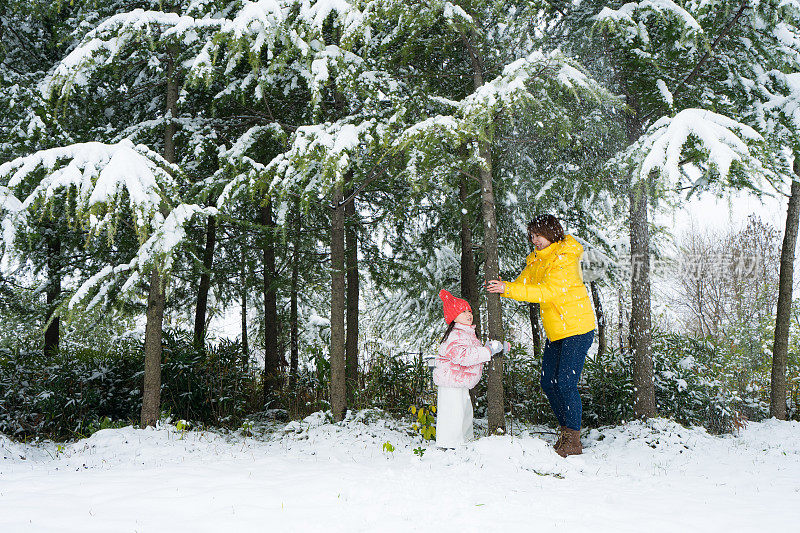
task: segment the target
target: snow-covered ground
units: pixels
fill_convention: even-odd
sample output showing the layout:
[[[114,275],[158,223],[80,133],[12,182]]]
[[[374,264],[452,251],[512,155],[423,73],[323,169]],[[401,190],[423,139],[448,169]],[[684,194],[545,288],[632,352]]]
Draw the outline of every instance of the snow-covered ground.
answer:
[[[771,421],[750,424],[736,436],[711,436],[701,429],[688,429],[662,418],[584,433],[585,455],[561,459],[550,447],[553,436],[537,432],[546,428],[515,429],[514,436],[481,438],[460,449],[446,452],[429,446],[421,458],[412,451],[421,445],[405,424],[371,412],[360,412],[340,424],[330,424],[318,413],[299,423],[258,425],[252,436],[195,431],[182,432],[170,426],[140,430],[131,427],[102,431],[73,444],[22,445],[0,436],[0,528],[1,532],[249,531],[564,531],[569,532],[796,531],[800,522],[800,423]],[[386,441],[395,447],[393,452],[384,451]]]

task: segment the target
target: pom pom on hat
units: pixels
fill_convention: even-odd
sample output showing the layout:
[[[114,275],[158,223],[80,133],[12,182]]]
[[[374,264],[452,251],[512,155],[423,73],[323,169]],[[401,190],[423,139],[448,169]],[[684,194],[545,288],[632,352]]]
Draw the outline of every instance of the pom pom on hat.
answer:
[[[443,301],[444,313],[444,317],[447,324],[453,322],[458,315],[465,311],[472,311],[469,303],[465,300],[456,297],[446,290],[442,289],[439,294],[440,299]]]

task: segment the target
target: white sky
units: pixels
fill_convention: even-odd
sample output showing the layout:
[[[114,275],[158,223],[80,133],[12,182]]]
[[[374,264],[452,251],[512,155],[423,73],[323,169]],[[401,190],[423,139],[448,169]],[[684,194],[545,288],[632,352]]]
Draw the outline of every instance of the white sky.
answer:
[[[696,227],[707,227],[712,230],[721,231],[728,229],[742,229],[751,214],[756,214],[780,230],[782,234],[785,221],[787,198],[782,198],[764,196],[758,199],[753,193],[738,192],[728,197],[720,199],[710,194],[702,194],[693,198],[685,204],[683,208],[675,210],[672,214],[666,217],[674,229],[675,236],[679,237],[690,229],[693,221]]]

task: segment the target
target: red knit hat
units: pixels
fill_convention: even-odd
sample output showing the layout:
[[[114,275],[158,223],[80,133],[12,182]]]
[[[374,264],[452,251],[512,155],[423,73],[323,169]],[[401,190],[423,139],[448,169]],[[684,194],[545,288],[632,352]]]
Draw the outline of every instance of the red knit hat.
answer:
[[[470,305],[466,300],[455,297],[449,292],[446,290],[442,289],[439,294],[440,299],[443,301],[444,313],[444,317],[447,324],[453,322],[458,315],[465,311],[472,311]]]

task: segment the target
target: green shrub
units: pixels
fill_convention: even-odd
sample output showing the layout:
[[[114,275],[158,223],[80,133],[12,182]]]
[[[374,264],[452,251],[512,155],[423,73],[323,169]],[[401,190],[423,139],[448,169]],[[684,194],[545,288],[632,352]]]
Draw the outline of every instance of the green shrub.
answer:
[[[99,429],[132,423],[140,419],[143,373],[143,348],[140,342],[129,341],[104,349],[75,348],[68,345],[55,356],[44,356],[41,351],[24,351],[0,348],[0,432],[19,439],[38,437],[62,440],[87,436]],[[192,344],[190,333],[165,332],[162,371],[162,410],[177,418],[190,420],[200,424],[237,428],[247,415],[262,408],[258,376],[250,372],[238,343],[226,341],[197,350]]]
[[[196,348],[193,343],[193,336],[190,332],[166,331],[164,335],[162,374],[162,409],[168,409],[173,416],[202,424],[226,427],[239,427],[247,415],[262,408],[257,374],[251,374],[249,362],[245,359],[239,342],[224,340],[215,345],[208,345],[202,348]]]
[[[137,418],[141,404],[140,381],[141,353],[121,351],[112,355],[83,349],[75,353],[60,353],[54,356],[44,356],[41,352],[9,350],[0,351],[0,432],[18,438],[43,437],[61,440],[89,435],[106,421],[128,421]]]
[[[406,413],[412,405],[429,405],[432,400],[435,404],[434,387],[432,381],[431,371],[424,362],[421,354],[410,354],[406,353],[392,354],[376,353],[367,363],[363,377],[363,386],[357,394],[356,405],[357,409],[370,408],[378,408],[398,415]]]

